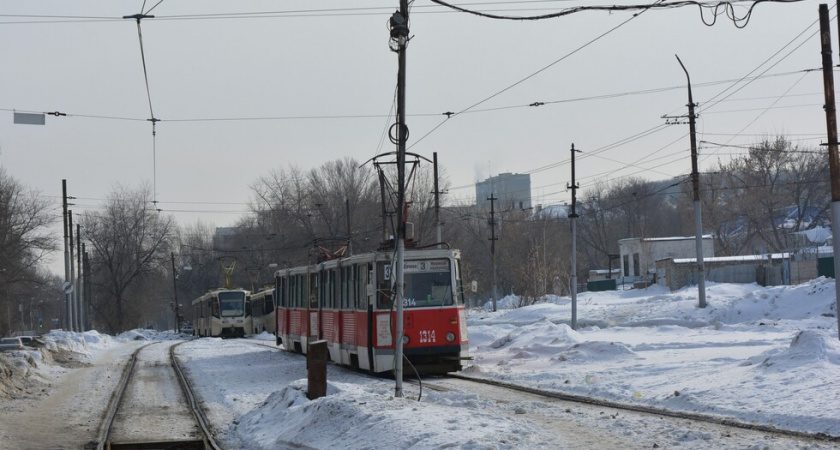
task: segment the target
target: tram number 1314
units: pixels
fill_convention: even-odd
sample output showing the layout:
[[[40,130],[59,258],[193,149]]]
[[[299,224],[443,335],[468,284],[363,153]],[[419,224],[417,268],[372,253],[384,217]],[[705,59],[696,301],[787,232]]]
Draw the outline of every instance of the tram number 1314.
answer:
[[[419,333],[419,343],[432,343],[436,342],[436,337],[435,330],[420,330]]]

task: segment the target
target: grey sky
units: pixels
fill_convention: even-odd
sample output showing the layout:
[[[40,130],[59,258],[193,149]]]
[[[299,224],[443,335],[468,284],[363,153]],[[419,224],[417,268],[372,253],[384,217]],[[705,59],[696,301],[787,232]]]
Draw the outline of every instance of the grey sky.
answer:
[[[154,169],[149,103],[144,82],[136,23],[132,20],[83,20],[11,16],[34,15],[118,18],[140,12],[142,1],[1,1],[0,39],[3,43],[0,70],[0,165],[16,178],[60,202],[61,179],[68,179],[69,194],[80,198],[74,210],[94,210],[117,181],[133,187],[144,181],[155,185],[160,209],[173,213],[181,224],[202,220],[220,226],[233,225],[250,199],[249,185],[268,170],[293,164],[308,169],[347,155],[362,161],[394,147],[380,143],[391,111],[396,81],[397,55],[389,50],[387,21],[399,1],[162,1],[141,24],[153,111],[158,119]],[[407,68],[407,107],[411,151],[430,157],[435,150],[453,182],[448,202],[471,199],[475,181],[500,172],[532,173],[533,204],[559,204],[569,200],[569,149],[572,142],[580,150],[577,172],[583,195],[593,182],[631,175],[657,180],[690,172],[688,125],[662,127],[662,115],[686,113],[685,76],[673,55],[678,54],[689,70],[699,108],[698,140],[747,146],[766,135],[786,134],[799,144],[817,147],[825,138],[821,72],[800,72],[821,67],[816,1],[758,4],[744,30],[721,15],[713,27],[704,26],[697,6],[645,12],[579,51],[574,51],[631,18],[634,12],[586,12],[539,22],[498,21],[458,13],[418,0],[413,4]],[[540,14],[590,2],[464,2],[479,10],[520,9],[507,14]],[[69,117],[48,116],[46,126],[13,125],[11,111],[61,111]],[[701,171],[716,159],[745,150],[701,145]],[[304,11],[309,13],[234,17],[234,13]],[[669,88],[660,92],[596,99],[592,97]],[[225,14],[223,18],[179,19],[175,16]],[[765,72],[763,77],[747,85],[733,81]],[[490,98],[469,111],[446,120],[443,112],[459,112]],[[833,46],[838,63],[836,19],[832,20]],[[656,132],[607,149],[649,129]],[[189,119],[248,119],[253,120],[183,121]]]

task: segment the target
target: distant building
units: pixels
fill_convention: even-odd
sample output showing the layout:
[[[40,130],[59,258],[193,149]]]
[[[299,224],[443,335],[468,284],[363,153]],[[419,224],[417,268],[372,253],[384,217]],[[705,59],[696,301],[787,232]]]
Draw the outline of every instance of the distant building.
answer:
[[[640,281],[648,281],[655,274],[656,261],[668,258],[687,258],[696,257],[696,244],[695,237],[633,238],[622,239],[618,241],[619,246],[621,274],[625,282]],[[704,259],[714,257],[714,241],[712,235],[703,235],[702,240],[702,246]]]
[[[237,244],[236,237],[241,233],[242,229],[241,227],[216,227],[214,236],[213,237],[213,245],[215,249],[224,250],[233,250],[237,249]]]
[[[498,210],[521,209],[527,209],[531,208],[531,186],[529,174],[523,174],[503,173],[498,175],[476,183],[476,205],[482,207],[490,207],[490,199],[492,193],[497,199],[495,206]]]
[[[798,278],[802,269],[809,268],[816,269],[817,265],[812,261],[800,268],[796,261],[791,261],[791,253],[769,254],[704,258],[705,280],[723,283],[756,283],[763,286],[780,285],[790,285],[792,280]],[[656,283],[667,287],[672,291],[691,285],[697,285],[697,261],[695,257],[685,258],[673,258],[670,257],[656,261]],[[816,270],[812,270],[811,277],[806,279],[810,279],[816,276]]]

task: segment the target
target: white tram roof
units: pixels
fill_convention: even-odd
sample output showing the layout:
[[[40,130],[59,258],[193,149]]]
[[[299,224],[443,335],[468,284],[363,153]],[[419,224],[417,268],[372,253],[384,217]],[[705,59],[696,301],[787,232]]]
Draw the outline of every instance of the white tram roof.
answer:
[[[250,291],[243,288],[233,288],[229,289],[225,288],[217,288],[210,290],[206,293],[192,301],[193,305],[200,301],[208,299],[208,298],[217,296],[221,292],[244,292],[246,296],[251,294]]]
[[[266,288],[261,288],[258,292],[254,293],[251,294],[251,296],[252,300],[258,298],[264,297],[264,296],[273,294],[273,293],[275,289],[274,287],[264,287]]]

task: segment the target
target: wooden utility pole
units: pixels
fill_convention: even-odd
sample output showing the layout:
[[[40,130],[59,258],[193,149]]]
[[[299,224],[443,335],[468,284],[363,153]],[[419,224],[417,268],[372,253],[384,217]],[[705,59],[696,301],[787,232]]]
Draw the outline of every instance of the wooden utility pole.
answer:
[[[819,10],[822,62],[823,71],[826,121],[828,143],[831,192],[831,218],[833,242],[834,266],[835,285],[840,279],[840,158],[838,154],[838,138],[835,97],[834,91],[833,68],[830,29],[830,22],[827,4],[819,4]],[[837,311],[840,312],[840,289],[835,289]],[[837,313],[838,329],[840,329],[840,314]]]

